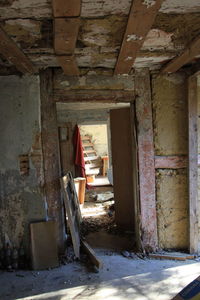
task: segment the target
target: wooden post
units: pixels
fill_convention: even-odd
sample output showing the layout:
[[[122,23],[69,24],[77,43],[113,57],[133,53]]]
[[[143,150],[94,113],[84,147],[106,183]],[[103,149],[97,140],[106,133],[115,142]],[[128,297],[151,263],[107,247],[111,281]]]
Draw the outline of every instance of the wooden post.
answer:
[[[135,78],[136,108],[137,129],[138,145],[139,180],[140,196],[141,220],[141,238],[144,249],[150,247],[150,250],[156,250],[158,245],[157,230],[156,200],[155,189],[155,177],[154,154],[153,132],[152,117],[151,94],[149,69],[144,69],[140,71],[136,71]]]
[[[43,155],[44,165],[44,182],[45,192],[48,208],[48,217],[56,221],[57,227],[57,231],[58,235],[57,240],[60,253],[64,246],[64,230],[60,187],[59,177],[60,177],[59,165],[58,136],[58,132],[56,114],[56,105],[52,98],[52,72],[50,68],[46,70],[41,72],[40,75],[41,106],[41,118],[42,140]]]
[[[188,163],[188,170],[189,192],[189,249],[190,253],[198,253],[198,141],[197,122],[198,118],[197,107],[197,76],[191,76],[188,81],[188,156],[189,154]]]

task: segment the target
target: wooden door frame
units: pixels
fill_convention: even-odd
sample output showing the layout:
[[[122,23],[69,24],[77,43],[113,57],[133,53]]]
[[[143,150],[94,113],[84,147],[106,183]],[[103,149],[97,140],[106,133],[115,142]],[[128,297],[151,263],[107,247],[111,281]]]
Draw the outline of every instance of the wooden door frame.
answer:
[[[193,254],[199,254],[198,244],[199,242],[199,222],[198,218],[199,214],[198,188],[198,106],[197,83],[197,74],[193,74],[195,75],[188,77],[188,182],[189,204],[189,252]]]

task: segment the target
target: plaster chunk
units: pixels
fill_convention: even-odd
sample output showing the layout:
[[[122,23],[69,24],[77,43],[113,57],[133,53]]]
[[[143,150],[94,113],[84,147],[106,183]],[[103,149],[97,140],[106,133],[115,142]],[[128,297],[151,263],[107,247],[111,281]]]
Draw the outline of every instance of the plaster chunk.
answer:
[[[173,33],[169,33],[159,29],[153,29],[151,30],[150,30],[146,37],[143,45],[142,50],[146,50],[148,49],[149,51],[160,50],[176,50],[172,40],[173,36]]]
[[[145,0],[141,3],[143,3],[143,5],[147,6],[147,8],[154,6],[156,3],[156,1],[154,0]]]
[[[134,58],[129,56],[124,60],[127,61],[132,60]]]
[[[135,35],[137,34],[133,34],[131,35],[127,35],[127,42],[129,42],[141,40],[144,38],[140,36]]]

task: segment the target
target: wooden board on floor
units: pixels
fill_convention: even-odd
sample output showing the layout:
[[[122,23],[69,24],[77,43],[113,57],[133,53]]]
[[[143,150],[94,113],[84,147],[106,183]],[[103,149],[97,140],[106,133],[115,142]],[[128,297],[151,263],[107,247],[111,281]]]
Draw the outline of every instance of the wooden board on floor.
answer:
[[[103,264],[102,262],[97,256],[94,251],[86,241],[82,240],[81,239],[81,244],[84,252],[88,255],[92,263],[99,269],[103,268]]]
[[[31,245],[32,267],[35,270],[39,270],[44,269],[51,268],[59,266],[58,255],[57,243],[56,232],[56,225],[55,221],[45,221],[47,222],[30,223]]]
[[[184,261],[188,259],[195,259],[195,256],[194,255],[186,254],[187,253],[172,252],[166,253],[168,252],[164,253],[153,253],[149,254],[150,259],[151,258],[158,259],[162,259],[175,260]]]

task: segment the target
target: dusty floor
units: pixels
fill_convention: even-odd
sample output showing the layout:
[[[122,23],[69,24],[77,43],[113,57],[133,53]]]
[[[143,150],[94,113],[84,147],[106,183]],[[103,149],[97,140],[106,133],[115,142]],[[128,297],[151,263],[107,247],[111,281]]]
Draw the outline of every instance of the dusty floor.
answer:
[[[44,271],[20,271],[12,273],[0,272],[0,299],[4,300],[23,299],[76,300],[80,299],[103,300],[121,300],[125,299],[144,300],[169,300],[186,285],[200,274],[200,262],[192,261],[181,262],[165,260],[155,260],[127,259],[119,254],[97,249],[98,256],[102,259],[104,265],[103,269],[96,273],[90,271],[83,265],[78,262],[71,263],[52,270]]]

